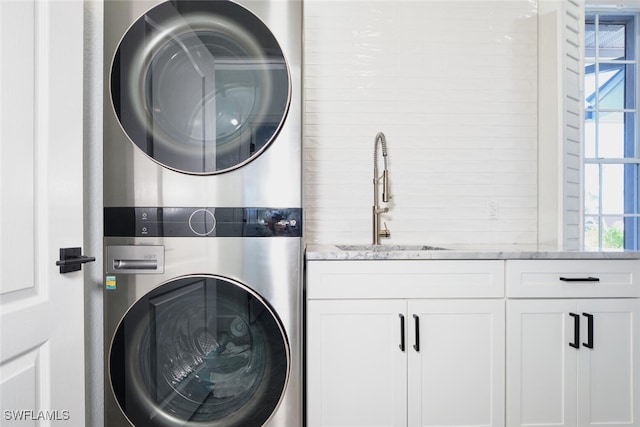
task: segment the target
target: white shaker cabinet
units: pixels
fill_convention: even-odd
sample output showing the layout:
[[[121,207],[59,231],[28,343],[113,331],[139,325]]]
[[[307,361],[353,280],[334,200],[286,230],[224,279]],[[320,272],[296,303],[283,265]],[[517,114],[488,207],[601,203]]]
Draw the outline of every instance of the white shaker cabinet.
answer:
[[[504,426],[504,300],[479,300],[413,300],[408,302],[409,344],[407,351],[408,361],[408,426]]]
[[[314,300],[307,303],[307,412],[308,426],[355,427],[395,427],[406,426],[406,374],[407,364],[406,353],[400,350],[401,334],[399,313],[405,313],[405,303],[401,300]]]
[[[508,399],[507,426],[612,426],[616,425],[639,426],[638,413],[638,375],[640,371],[639,331],[640,327],[640,299],[593,299],[587,300],[559,299],[535,300],[510,300],[507,304],[507,393]]]
[[[602,426],[640,426],[640,300],[636,298],[638,289],[638,261],[507,261],[507,339],[507,426],[560,426],[573,427]],[[556,298],[542,298],[551,294]]]
[[[368,262],[321,261],[307,263],[307,421],[309,427],[358,427],[504,425],[504,295],[502,262],[452,261],[398,261]],[[471,292],[477,299],[461,298]]]

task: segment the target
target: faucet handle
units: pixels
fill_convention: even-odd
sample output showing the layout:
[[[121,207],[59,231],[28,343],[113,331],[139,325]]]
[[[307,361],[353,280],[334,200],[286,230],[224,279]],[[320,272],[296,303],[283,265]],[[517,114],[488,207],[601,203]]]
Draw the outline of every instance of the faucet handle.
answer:
[[[379,230],[379,236],[382,237],[389,238],[390,236],[390,231],[387,226],[386,222],[384,222],[384,228],[383,230]]]

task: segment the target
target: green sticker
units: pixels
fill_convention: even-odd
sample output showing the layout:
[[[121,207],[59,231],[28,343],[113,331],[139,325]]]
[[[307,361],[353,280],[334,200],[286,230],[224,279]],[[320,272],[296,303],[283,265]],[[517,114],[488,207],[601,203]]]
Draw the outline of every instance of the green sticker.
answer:
[[[116,277],[114,276],[107,276],[106,278],[105,285],[107,290],[115,290],[116,288]]]

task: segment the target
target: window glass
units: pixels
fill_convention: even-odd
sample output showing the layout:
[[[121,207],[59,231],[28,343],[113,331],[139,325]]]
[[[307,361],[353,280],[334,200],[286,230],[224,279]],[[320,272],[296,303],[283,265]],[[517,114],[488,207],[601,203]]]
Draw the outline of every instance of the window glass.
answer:
[[[597,118],[598,113],[594,111],[585,111],[585,118],[584,137],[585,149],[584,156],[587,158],[592,158],[596,157],[596,141],[597,143],[596,134],[596,125],[598,121]]]
[[[602,61],[617,59],[624,59],[626,54],[625,44],[626,38],[626,26],[623,24],[600,23],[598,27],[598,34],[597,38],[598,42],[598,58]]]
[[[600,210],[600,182],[599,165],[595,164],[587,164],[585,167],[585,212],[587,215],[594,214],[598,214]]]
[[[588,11],[585,24],[585,68],[584,77],[585,99],[584,148],[584,241],[586,249],[638,249],[638,218],[640,214],[638,207],[638,167],[639,163],[637,140],[637,63],[636,49],[638,36],[637,31],[637,14],[612,14],[596,11]]]
[[[598,248],[601,247],[599,237],[600,239],[600,216],[595,216],[587,215],[585,218],[585,234],[584,238],[585,242],[585,248],[590,249]]]
[[[607,216],[602,218],[602,249],[616,249],[618,250],[624,248],[624,238],[625,228],[623,218],[620,216]]]
[[[597,155],[594,157],[607,158],[620,158],[624,157],[625,141],[625,126],[624,113],[620,112],[602,112],[597,116],[599,117],[597,132],[598,139],[597,150]]]
[[[601,208],[603,214],[619,214],[624,212],[624,165],[618,164],[604,164],[602,167],[602,187],[608,191],[602,191]]]
[[[597,82],[598,88],[597,93],[599,109],[625,109],[625,73],[626,67],[622,64],[598,64]]]

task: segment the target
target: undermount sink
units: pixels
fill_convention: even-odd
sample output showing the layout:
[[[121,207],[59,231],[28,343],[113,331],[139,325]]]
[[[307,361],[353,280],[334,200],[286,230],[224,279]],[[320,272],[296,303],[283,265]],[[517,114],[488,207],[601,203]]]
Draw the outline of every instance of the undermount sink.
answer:
[[[428,251],[449,250],[446,248],[438,247],[426,245],[379,245],[365,244],[363,245],[337,245],[335,246],[341,250],[348,251],[367,251],[380,252],[403,251]]]

